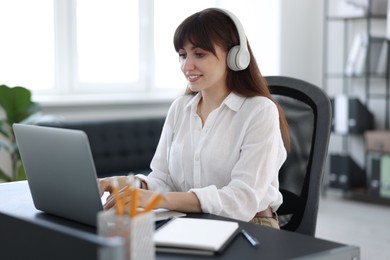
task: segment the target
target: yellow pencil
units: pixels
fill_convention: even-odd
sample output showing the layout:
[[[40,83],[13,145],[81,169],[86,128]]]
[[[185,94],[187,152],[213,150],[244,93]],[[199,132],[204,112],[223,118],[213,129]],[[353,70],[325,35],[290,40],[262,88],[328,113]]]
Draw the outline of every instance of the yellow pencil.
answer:
[[[116,178],[111,178],[111,182],[114,195],[115,205],[116,203],[117,215],[121,216],[122,214],[123,216],[123,207],[122,202],[119,197],[119,193],[118,186],[119,186],[118,182]]]
[[[123,196],[121,202],[123,208],[123,212],[125,212],[125,208],[127,200],[130,195],[130,186],[127,182],[126,184],[123,191]]]
[[[137,187],[139,187],[139,181],[135,178],[133,174],[129,174],[127,178],[127,182],[129,183],[131,190],[130,196],[129,211],[128,210],[129,217],[133,217],[137,215],[138,199],[138,192]]]
[[[133,217],[137,215],[137,209],[138,193],[138,188],[133,188],[131,194],[130,211],[130,217]]]
[[[146,213],[152,210],[160,201],[163,197],[160,193],[158,193],[153,197],[151,198],[149,202],[144,208],[143,214],[144,213]]]

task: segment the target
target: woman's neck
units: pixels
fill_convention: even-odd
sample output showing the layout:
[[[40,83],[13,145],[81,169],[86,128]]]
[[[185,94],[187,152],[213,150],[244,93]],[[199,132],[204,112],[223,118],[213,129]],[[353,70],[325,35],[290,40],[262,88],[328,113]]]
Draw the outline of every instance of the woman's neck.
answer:
[[[222,88],[224,89],[212,90],[206,90],[201,92],[202,98],[201,102],[201,106],[204,106],[204,109],[209,111],[210,112],[216,108],[220,106],[223,101],[229,94],[230,93],[227,88]]]
[[[212,111],[220,106],[224,99],[228,96],[230,92],[226,89],[224,89],[224,91],[219,90],[214,92],[208,91],[203,91],[201,92],[201,96],[202,96],[198,104],[197,112],[200,117],[202,121],[203,126],[208,116]]]

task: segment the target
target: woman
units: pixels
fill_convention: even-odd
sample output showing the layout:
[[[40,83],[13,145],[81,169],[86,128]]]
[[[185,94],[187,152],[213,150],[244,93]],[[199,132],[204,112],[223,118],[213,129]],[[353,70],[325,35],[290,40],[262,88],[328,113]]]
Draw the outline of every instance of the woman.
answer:
[[[169,190],[157,207],[184,212],[205,212],[279,228],[275,213],[282,202],[282,196],[279,191],[278,172],[286,158],[286,149],[289,145],[287,125],[283,112],[273,100],[257,65],[238,20],[230,13],[221,9],[211,8],[194,14],[183,21],[176,30],[174,37],[174,46],[178,53],[182,71],[188,82],[186,93],[174,101],[168,113],[159,144],[151,164],[152,171],[148,176],[138,175],[142,182],[139,192],[139,206],[144,207],[157,190]],[[240,44],[248,47],[248,57],[244,59],[244,68],[228,68],[228,50]],[[109,179],[100,180],[102,190],[111,190]],[[114,204],[113,198],[109,198],[105,206],[110,209]]]

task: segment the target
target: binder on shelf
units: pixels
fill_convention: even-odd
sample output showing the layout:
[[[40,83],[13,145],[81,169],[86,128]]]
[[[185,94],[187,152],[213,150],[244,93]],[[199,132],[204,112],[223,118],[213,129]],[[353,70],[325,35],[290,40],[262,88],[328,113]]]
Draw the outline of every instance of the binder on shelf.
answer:
[[[362,104],[358,98],[350,97],[343,95],[336,95],[335,97],[331,98],[331,102],[333,111],[332,116],[332,132],[339,134],[362,134],[365,130],[373,129],[374,125],[374,115],[368,110],[366,106]]]
[[[347,76],[354,76],[362,74],[364,67],[365,59],[367,54],[368,36],[366,33],[357,33],[355,35],[347,58],[346,65],[344,73]]]
[[[371,196],[383,198],[390,199],[390,154],[376,153],[369,153],[368,158],[367,168],[368,186],[368,191]]]
[[[387,56],[383,56],[381,55],[386,55],[387,49],[387,44],[385,41],[384,37],[370,36],[370,44],[369,63],[369,68],[368,72],[371,74],[382,75],[384,75],[386,68],[387,64]],[[362,65],[361,72],[359,73],[363,74],[365,71],[366,63],[366,59],[365,59]],[[382,73],[379,71],[383,71]]]
[[[359,76],[364,74],[366,65],[367,55],[369,43],[369,39],[368,34],[364,33],[362,33],[360,34],[361,42],[359,50],[354,66],[353,76]]]
[[[374,197],[379,197],[380,179],[380,172],[381,154],[379,153],[370,153],[368,156],[367,165],[368,191],[369,195],[373,196]]]
[[[355,76],[359,76],[363,75],[366,71],[368,53],[369,51],[369,66],[368,73],[373,74],[380,75],[384,76],[386,72],[387,62],[387,51],[388,45],[384,37],[375,36],[370,36],[366,33],[357,33],[354,37],[346,62],[344,74],[349,77]]]
[[[366,176],[364,171],[360,167],[349,155],[345,154],[330,154],[330,167],[329,186],[335,188],[344,190],[348,190],[356,188],[366,188]]]
[[[386,75],[388,51],[388,43],[384,39],[381,43],[379,55],[379,57],[377,57],[377,65],[376,68],[375,73],[382,76]],[[373,57],[374,60],[376,57]],[[389,25],[390,27],[390,24]]]
[[[390,198],[390,155],[384,155],[381,157],[380,168],[380,197],[385,198]]]

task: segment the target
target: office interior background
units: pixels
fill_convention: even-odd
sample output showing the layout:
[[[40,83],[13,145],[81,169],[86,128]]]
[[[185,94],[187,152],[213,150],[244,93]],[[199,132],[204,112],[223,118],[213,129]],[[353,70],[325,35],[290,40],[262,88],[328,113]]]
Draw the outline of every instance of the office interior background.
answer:
[[[173,99],[185,91],[186,83],[179,68],[178,57],[174,50],[172,41],[173,33],[179,23],[190,14],[208,7],[221,7],[233,11],[241,21],[263,75],[279,75],[295,77],[324,88],[324,49],[327,43],[324,36],[325,18],[325,0],[272,0],[200,0],[189,3],[178,0],[51,0],[0,0],[0,84],[11,86],[24,86],[32,91],[34,100],[42,106],[42,114],[65,120],[85,121],[99,119],[109,119],[165,115]],[[341,192],[325,189],[320,207],[317,237],[361,246],[362,258],[376,256],[371,259],[383,259],[390,254],[390,249],[374,247],[374,243],[362,244],[375,240],[389,243],[389,236],[379,230],[385,226],[389,230],[389,224],[375,222],[383,217],[390,217],[390,207],[344,199]],[[342,140],[332,135],[329,152],[340,150]],[[356,141],[358,161],[364,164],[363,141]],[[0,166],[6,169],[10,162],[0,150]],[[360,217],[355,224],[351,219],[354,215],[344,215],[346,208]],[[356,240],[358,229],[366,230],[367,237]],[[336,45],[344,38],[341,34],[331,41]],[[341,86],[333,86],[329,91],[334,95]],[[340,223],[351,228],[335,229]],[[356,95],[363,96],[365,91],[359,90]],[[330,61],[338,60],[330,54]],[[335,56],[341,56],[336,47]],[[379,25],[382,31],[386,30],[385,26]],[[383,113],[379,109],[378,114],[383,117]],[[378,250],[384,253],[378,256]]]

